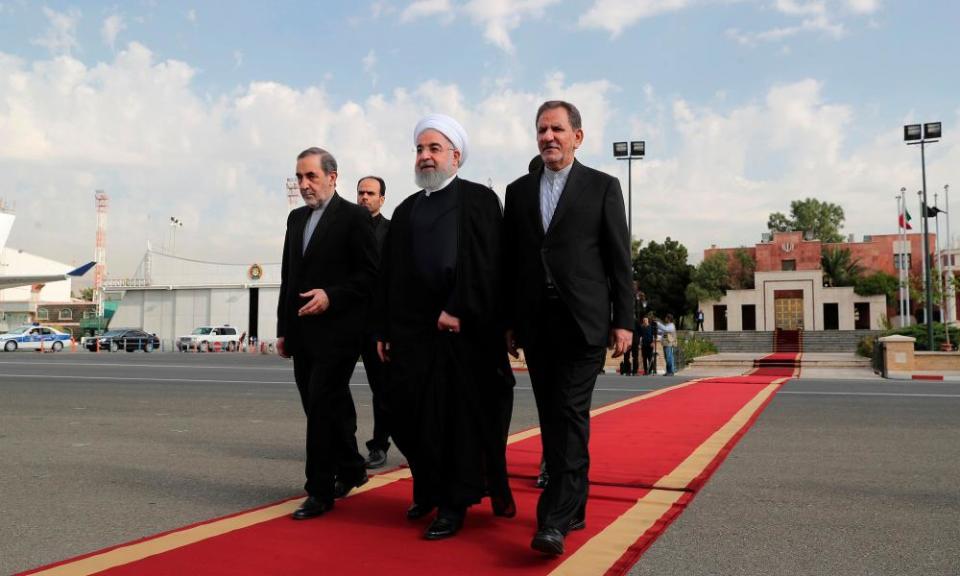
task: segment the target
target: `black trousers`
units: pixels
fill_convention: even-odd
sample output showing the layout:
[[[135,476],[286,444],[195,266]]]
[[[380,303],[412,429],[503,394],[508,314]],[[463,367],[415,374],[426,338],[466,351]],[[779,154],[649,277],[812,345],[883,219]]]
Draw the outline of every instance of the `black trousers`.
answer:
[[[651,344],[641,344],[641,350],[643,362],[643,372],[646,376],[654,373],[656,369],[656,365],[654,350],[654,346]]]
[[[325,501],[333,501],[334,479],[341,478],[348,482],[354,481],[365,475],[365,461],[358,451],[356,437],[356,411],[350,391],[349,384],[357,359],[357,353],[331,353],[320,356],[315,356],[304,353],[294,355],[293,360],[295,378],[307,419],[306,438],[305,490],[310,495]]]
[[[390,434],[388,422],[386,393],[385,388],[385,368],[378,355],[376,341],[374,337],[365,337],[361,351],[361,357],[372,395],[372,401],[374,426],[372,438],[366,442],[367,451],[380,450],[387,451],[390,446],[389,438]]]
[[[565,534],[570,520],[584,517],[588,494],[589,450],[589,413],[596,379],[602,368],[605,356],[605,347],[588,345],[570,313],[559,300],[551,300],[540,316],[540,323],[525,345],[524,350],[535,396],[540,424],[544,458],[550,479],[538,502],[537,515],[539,528],[554,528]]]

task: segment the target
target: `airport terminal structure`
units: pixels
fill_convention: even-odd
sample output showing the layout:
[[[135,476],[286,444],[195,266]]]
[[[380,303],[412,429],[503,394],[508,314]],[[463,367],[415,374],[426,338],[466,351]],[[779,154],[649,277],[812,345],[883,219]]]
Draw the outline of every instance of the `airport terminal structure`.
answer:
[[[281,267],[279,263],[221,263],[196,260],[155,251],[148,248],[134,277],[120,280],[112,279],[104,281],[105,298],[120,301],[109,327],[136,327],[157,335],[164,350],[174,350],[173,340],[201,326],[231,325],[247,338],[255,338],[261,342],[272,342],[276,336],[276,319]]]

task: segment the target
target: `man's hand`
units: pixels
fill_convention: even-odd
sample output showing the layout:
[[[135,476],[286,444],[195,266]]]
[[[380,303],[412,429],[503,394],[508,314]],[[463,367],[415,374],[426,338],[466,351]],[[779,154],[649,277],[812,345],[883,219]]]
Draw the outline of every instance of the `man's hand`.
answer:
[[[329,299],[326,293],[323,289],[316,288],[300,294],[300,297],[306,298],[310,298],[310,301],[298,310],[298,316],[315,315],[321,314],[328,309],[330,304]]]
[[[442,332],[460,333],[460,319],[451,315],[444,311],[442,311],[437,322],[437,329]]]
[[[616,358],[622,356],[630,348],[632,341],[632,331],[618,328],[615,328],[610,331],[610,336],[608,348],[613,350],[612,358]]]
[[[382,363],[390,362],[390,358],[389,354],[390,348],[390,343],[388,342],[377,340],[377,353]]]
[[[518,347],[515,339],[513,329],[507,329],[505,335],[507,350],[509,355],[515,359],[519,359]]]
[[[285,345],[285,337],[278,337],[276,341],[276,348],[279,355],[283,358],[290,358],[290,355],[286,352]]]

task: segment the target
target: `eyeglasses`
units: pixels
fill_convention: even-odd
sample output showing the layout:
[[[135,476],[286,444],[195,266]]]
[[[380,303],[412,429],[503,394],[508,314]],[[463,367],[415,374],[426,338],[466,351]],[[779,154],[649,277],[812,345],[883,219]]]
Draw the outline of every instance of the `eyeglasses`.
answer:
[[[414,151],[418,156],[422,154],[425,150],[431,155],[437,155],[441,153],[446,150],[456,150],[453,148],[446,148],[439,144],[431,144],[425,147],[421,145],[417,145],[414,149]]]

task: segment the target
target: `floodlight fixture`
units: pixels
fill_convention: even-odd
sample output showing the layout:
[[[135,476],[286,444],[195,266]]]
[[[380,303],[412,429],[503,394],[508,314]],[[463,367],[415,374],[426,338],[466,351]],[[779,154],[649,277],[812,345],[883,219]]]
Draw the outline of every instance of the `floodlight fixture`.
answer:
[[[613,142],[613,156],[616,158],[625,158],[629,156],[628,143],[626,142]]]
[[[909,125],[904,125],[904,140],[909,142],[919,140],[922,138],[922,128],[921,124],[913,124]]]
[[[937,139],[941,138],[942,134],[942,127],[941,122],[935,122],[931,123],[924,123],[924,139],[929,140]]]
[[[645,141],[631,141],[630,146],[630,156],[636,156],[643,157],[645,154]]]

